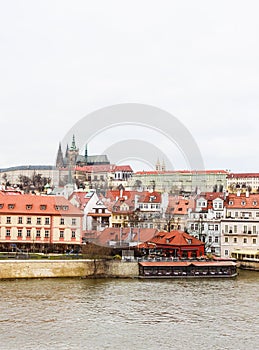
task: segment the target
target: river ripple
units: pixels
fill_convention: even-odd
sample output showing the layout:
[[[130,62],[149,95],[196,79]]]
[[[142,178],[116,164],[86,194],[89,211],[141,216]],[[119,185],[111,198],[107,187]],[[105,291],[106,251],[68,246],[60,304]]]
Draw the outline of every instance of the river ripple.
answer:
[[[258,348],[259,320],[259,273],[242,271],[236,279],[164,280],[99,279],[95,280],[83,279],[49,279],[0,281],[1,294],[0,309],[0,349],[95,349],[155,349],[209,349],[220,350],[224,349],[247,350]]]

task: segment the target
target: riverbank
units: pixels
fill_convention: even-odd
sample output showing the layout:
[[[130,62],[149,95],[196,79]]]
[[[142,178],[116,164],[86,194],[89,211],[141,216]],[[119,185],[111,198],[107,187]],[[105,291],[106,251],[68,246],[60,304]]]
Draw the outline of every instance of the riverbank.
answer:
[[[74,260],[18,260],[6,261],[7,260],[0,261],[0,279],[38,278],[54,278],[79,277],[83,278],[88,277],[112,277],[131,278],[138,277],[138,262],[129,262],[98,260],[86,260],[82,259]]]

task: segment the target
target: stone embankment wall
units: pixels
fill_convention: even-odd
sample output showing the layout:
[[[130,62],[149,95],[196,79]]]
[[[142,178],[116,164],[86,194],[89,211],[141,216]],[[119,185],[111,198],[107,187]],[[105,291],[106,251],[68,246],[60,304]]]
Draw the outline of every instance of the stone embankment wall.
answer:
[[[57,260],[53,261],[35,260],[18,260],[6,261],[0,261],[0,279],[32,278],[61,277],[125,277],[138,277],[138,263],[132,262],[109,261],[77,260]]]

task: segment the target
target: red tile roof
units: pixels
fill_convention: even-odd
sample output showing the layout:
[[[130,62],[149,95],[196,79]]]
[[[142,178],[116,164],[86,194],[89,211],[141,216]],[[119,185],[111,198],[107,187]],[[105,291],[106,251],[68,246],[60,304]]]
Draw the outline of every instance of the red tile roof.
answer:
[[[82,212],[77,208],[72,205],[68,200],[61,196],[53,196],[39,195],[23,194],[11,195],[0,192],[0,214],[9,214],[44,215],[68,215],[83,216]]]
[[[133,172],[133,171],[130,165],[121,165],[117,166],[117,164],[114,168],[114,172],[118,171]]]
[[[257,178],[259,177],[259,173],[231,173],[226,177],[230,179],[231,178]]]
[[[177,196],[171,197],[173,196],[170,196],[168,206],[166,212],[167,214],[178,215],[186,215],[188,214],[188,210],[189,208],[193,209],[195,205],[195,202],[193,198],[188,199],[181,197]]]
[[[111,173],[118,171],[133,172],[133,171],[130,165],[123,165],[105,164],[103,164],[98,165],[81,166],[77,166],[75,167],[75,171],[80,171],[89,173],[94,172],[96,173],[101,172],[113,172]]]
[[[176,230],[175,230],[170,232],[162,231],[157,233],[151,241],[152,243],[156,243],[157,245],[178,246],[187,246],[185,245],[192,246],[198,246],[203,245],[205,244],[196,238],[182,231]]]
[[[138,202],[141,203],[161,203],[161,193],[157,192],[154,192],[145,191],[141,192],[138,192],[137,197],[138,195]]]
[[[227,171],[223,170],[184,170],[177,170],[175,171],[141,171],[134,173],[137,175],[151,175],[170,174],[194,174],[192,175],[199,174],[229,174]]]
[[[101,232],[100,233],[97,238],[96,243],[102,245],[108,245],[110,240],[119,242],[120,240],[123,241],[138,242],[144,242],[153,238],[157,231],[156,229],[150,229],[146,228],[144,229],[140,228],[138,232],[138,228],[132,228],[132,230],[128,227],[120,229],[121,228],[107,228],[105,229]],[[130,236],[129,238],[130,231],[132,235],[131,238]]]
[[[231,208],[242,209],[259,209],[259,194],[250,194],[247,198],[245,194],[240,194],[240,196],[239,196],[235,194],[229,194],[226,199],[225,204],[226,208],[231,209]]]

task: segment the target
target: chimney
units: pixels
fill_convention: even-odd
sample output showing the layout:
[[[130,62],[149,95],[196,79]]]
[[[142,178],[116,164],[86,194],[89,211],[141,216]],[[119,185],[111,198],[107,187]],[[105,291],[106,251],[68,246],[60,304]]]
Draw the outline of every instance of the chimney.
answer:
[[[246,190],[246,195],[247,199],[249,196],[249,192],[250,191]]]
[[[237,192],[237,196],[240,197],[241,191],[239,189]]]

